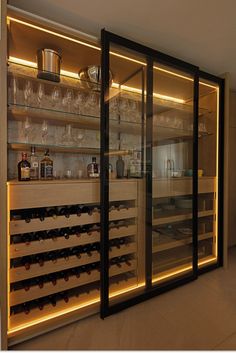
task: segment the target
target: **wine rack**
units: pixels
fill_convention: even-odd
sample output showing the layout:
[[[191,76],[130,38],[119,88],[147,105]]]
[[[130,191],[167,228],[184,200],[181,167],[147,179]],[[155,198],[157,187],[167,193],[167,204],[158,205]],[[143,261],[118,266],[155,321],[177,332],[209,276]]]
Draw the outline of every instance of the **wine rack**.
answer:
[[[71,183],[76,191],[77,199],[76,204],[74,195],[68,196],[65,192],[69,183],[47,182],[47,203],[42,204],[41,197],[38,202],[31,193],[32,189],[37,193],[40,182],[31,182],[23,185],[16,182],[9,183],[9,193],[12,201],[9,212],[9,250],[10,259],[9,270],[10,293],[9,297],[10,311],[10,327],[14,330],[26,324],[36,324],[38,319],[62,312],[67,309],[81,305],[89,306],[90,302],[99,301],[100,277],[100,210],[99,199],[89,192],[91,185],[94,189],[99,188],[99,182],[84,182]],[[111,189],[112,199],[110,203],[109,222],[109,252],[110,264],[109,271],[111,295],[115,295],[116,290],[121,290],[138,283],[138,258],[137,254],[138,248],[137,196],[138,192],[138,181],[113,181]],[[21,198],[29,196],[27,208],[21,208]],[[55,190],[61,190],[60,203],[54,199]],[[121,189],[129,191],[117,196],[118,184]],[[87,203],[84,199],[84,187],[88,192]]]

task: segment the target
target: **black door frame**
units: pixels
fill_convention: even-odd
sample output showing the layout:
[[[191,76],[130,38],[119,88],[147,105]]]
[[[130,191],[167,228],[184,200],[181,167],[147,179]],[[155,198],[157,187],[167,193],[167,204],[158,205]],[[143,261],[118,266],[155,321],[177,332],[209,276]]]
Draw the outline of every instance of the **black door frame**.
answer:
[[[124,309],[193,280],[197,278],[198,274],[198,238],[197,240],[198,228],[198,103],[199,81],[199,68],[195,66],[140,44],[114,34],[103,29],[101,32],[101,38],[102,52],[101,59],[102,75],[101,96],[101,181],[100,185],[101,205],[101,307],[100,312],[101,318],[103,318]],[[187,73],[192,74],[194,81],[193,85],[194,93],[194,99],[193,114],[194,112],[193,131],[193,268],[191,275],[187,274],[164,283],[164,285],[152,286],[150,280],[150,262],[146,262],[146,291],[127,300],[115,304],[109,305],[109,213],[109,157],[107,152],[109,151],[109,101],[108,97],[109,87],[109,60],[110,42],[130,49],[146,56],[147,62],[154,61],[171,66],[174,68],[181,69]],[[152,115],[152,97],[147,103],[147,114]],[[150,251],[150,239],[146,236],[147,241],[146,246],[146,252]],[[151,187],[152,183],[148,182],[146,186],[149,193],[152,192]],[[149,176],[150,181],[152,176],[152,171],[150,171]],[[150,202],[147,197],[146,203]],[[148,97],[150,92],[146,92]]]

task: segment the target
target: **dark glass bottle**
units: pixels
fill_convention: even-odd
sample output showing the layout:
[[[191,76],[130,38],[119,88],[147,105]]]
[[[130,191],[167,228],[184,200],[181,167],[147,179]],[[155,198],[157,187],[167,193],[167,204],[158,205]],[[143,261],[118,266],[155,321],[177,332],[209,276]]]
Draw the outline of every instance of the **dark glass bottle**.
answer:
[[[53,217],[51,218],[56,219],[58,215],[58,211],[56,207],[52,207],[52,208],[47,209],[46,213],[48,217]]]
[[[53,162],[50,158],[49,156],[49,152],[48,148],[45,152],[44,157],[40,164],[40,171],[41,171],[40,175],[41,179],[52,180],[53,178]]]
[[[29,181],[30,179],[30,164],[27,159],[27,153],[22,152],[22,159],[18,164],[18,180],[21,181]]]
[[[117,178],[124,178],[124,172],[125,164],[123,158],[122,160],[122,156],[118,156],[118,160],[116,162],[116,170]]]
[[[69,207],[65,206],[66,207],[61,207],[59,210],[59,215],[62,216],[64,215],[67,219],[68,218],[70,217],[70,211]]]
[[[99,178],[99,166],[96,161],[96,157],[92,157],[92,163],[90,163],[87,167],[87,174],[89,178]]]

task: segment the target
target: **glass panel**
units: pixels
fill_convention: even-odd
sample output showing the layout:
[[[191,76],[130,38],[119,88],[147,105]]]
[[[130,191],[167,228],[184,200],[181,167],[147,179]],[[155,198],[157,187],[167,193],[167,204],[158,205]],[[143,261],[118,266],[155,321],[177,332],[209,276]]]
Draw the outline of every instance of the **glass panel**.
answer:
[[[153,175],[153,187],[152,210],[153,214],[152,231],[152,280],[153,284],[158,284],[182,275],[191,274],[192,270],[193,252],[192,238],[193,234],[192,222],[193,202],[192,194],[193,170],[193,123],[194,119],[193,106],[193,77],[169,67],[154,63],[153,102],[153,146],[152,151]]]
[[[198,175],[199,175],[199,196],[198,201],[200,214],[198,224],[199,231],[198,238],[198,258],[199,267],[206,266],[217,261],[217,235],[218,219],[217,208],[218,196],[217,192],[218,188],[218,130],[219,118],[218,114],[219,104],[219,87],[217,84],[204,80],[200,78],[199,87],[199,110],[200,108],[198,134],[199,138],[198,142],[199,150]]]
[[[110,51],[110,71],[114,82],[110,82],[109,95],[109,213],[109,295],[111,304],[123,301],[135,295],[145,288],[145,209],[145,180],[142,176],[144,132],[145,127],[144,114],[144,91],[145,59],[134,52],[112,45]]]

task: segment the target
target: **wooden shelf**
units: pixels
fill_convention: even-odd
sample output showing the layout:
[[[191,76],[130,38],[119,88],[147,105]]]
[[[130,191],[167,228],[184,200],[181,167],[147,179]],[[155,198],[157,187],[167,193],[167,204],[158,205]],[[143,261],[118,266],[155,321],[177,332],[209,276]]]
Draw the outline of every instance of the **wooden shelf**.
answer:
[[[13,143],[8,143],[8,149],[10,149],[16,151],[30,151],[31,147],[31,146],[35,146],[38,151],[42,152],[48,149],[53,153],[53,152],[58,153],[63,153],[78,154],[76,153],[83,154],[96,155],[100,154],[100,149],[98,148],[88,148],[72,146],[59,146],[47,144],[43,144],[25,143],[11,142]]]
[[[45,282],[43,288],[39,288],[38,286],[32,286],[27,292],[23,289],[18,290],[10,292],[10,306],[12,306],[26,302],[32,300],[70,289],[84,285],[90,283],[95,282],[100,280],[100,272],[97,270],[92,270],[90,276],[86,273],[82,273],[78,279],[75,275],[69,277],[68,282],[63,279],[58,279],[56,285],[54,285],[50,282]],[[121,264],[121,268],[117,267],[116,265],[112,265],[109,270],[109,277],[111,277],[128,272],[136,270],[137,266],[136,260],[130,260],[130,266],[124,263]]]
[[[80,237],[74,235],[70,235],[69,239],[65,239],[64,237],[60,237],[55,240],[50,239],[46,239],[43,241],[33,241],[28,245],[24,243],[14,244],[10,245],[10,258],[15,258],[40,253],[52,251],[56,250],[88,244],[98,242],[100,241],[100,231],[92,231],[92,235],[88,235],[88,233],[81,233]],[[125,237],[130,236],[135,236],[137,233],[137,225],[130,225],[128,226],[122,226],[118,229],[114,228],[109,231],[109,238],[112,239]]]
[[[193,181],[192,177],[182,177],[178,178],[153,178],[153,198],[172,197],[182,196],[187,195],[192,195],[192,189]],[[208,193],[212,193],[216,192],[216,177],[208,176],[198,177],[198,194]]]
[[[84,307],[88,307],[93,304],[100,301],[100,293],[98,289],[94,289],[87,293],[85,292],[80,294],[78,298],[74,297],[70,298],[69,302],[67,304],[62,300],[57,303],[56,307],[52,307],[51,305],[45,305],[43,312],[38,309],[33,309],[27,316],[25,313],[21,313],[14,315],[10,316],[10,330],[20,328],[25,325],[26,321],[29,326],[41,323],[43,321],[48,318],[52,318],[54,316],[58,316],[63,314],[67,311],[74,311],[80,309]],[[138,278],[134,277],[127,280],[120,280],[119,283],[112,283],[109,288],[110,290],[110,296],[115,297],[116,295],[120,295],[121,291],[127,292],[130,288],[133,289],[138,288],[137,283],[137,279]]]
[[[158,245],[158,240],[156,243],[154,240],[153,245],[152,252],[155,253],[156,253],[171,249],[187,245],[192,243],[192,238],[188,238],[177,240],[173,240],[173,238],[163,235],[161,235],[160,237],[161,239],[161,241]],[[199,241],[212,238],[213,239],[215,239],[212,232],[207,233],[198,235],[198,241]]]
[[[160,225],[170,223],[178,222],[187,220],[192,219],[192,214],[191,210],[182,210],[174,209],[176,210],[165,212],[164,214],[164,212],[157,218],[153,219],[153,225]],[[198,218],[215,215],[214,214],[216,213],[212,210],[209,210],[205,211],[199,211],[198,214]]]
[[[68,219],[64,216],[58,216],[55,220],[51,217],[46,217],[43,222],[38,219],[32,219],[30,223],[27,223],[23,220],[14,220],[10,221],[10,233],[11,235],[27,233],[31,232],[61,228],[70,227],[81,225],[91,224],[100,222],[100,213],[96,212],[91,215],[83,214],[79,217],[76,215],[71,215]],[[137,208],[133,208],[117,210],[114,210],[109,213],[109,221],[121,220],[126,219],[133,218],[137,217]]]
[[[83,266],[84,265],[89,264],[100,261],[100,255],[97,251],[93,251],[89,257],[87,254],[81,254],[81,259],[74,255],[68,257],[68,259],[60,258],[54,263],[51,261],[46,261],[42,267],[38,263],[31,265],[29,270],[27,270],[22,266],[10,269],[10,283],[12,283],[48,274],[69,269],[75,267]],[[135,253],[137,249],[137,243],[129,243],[124,245],[121,245],[120,249],[112,249],[109,254],[109,257],[112,258],[124,255]]]

